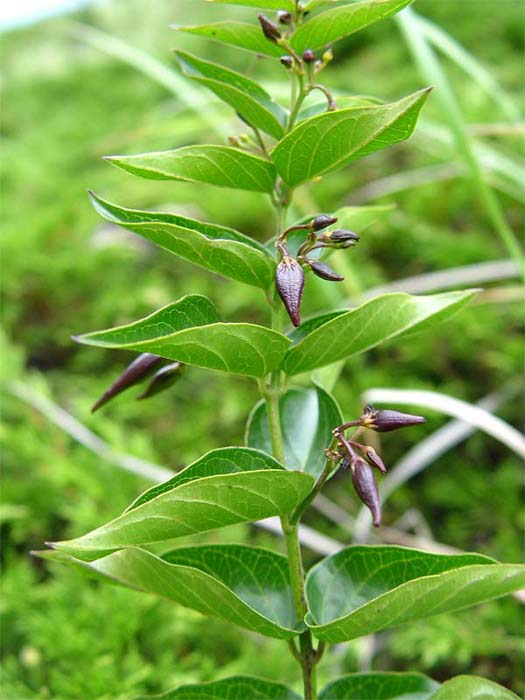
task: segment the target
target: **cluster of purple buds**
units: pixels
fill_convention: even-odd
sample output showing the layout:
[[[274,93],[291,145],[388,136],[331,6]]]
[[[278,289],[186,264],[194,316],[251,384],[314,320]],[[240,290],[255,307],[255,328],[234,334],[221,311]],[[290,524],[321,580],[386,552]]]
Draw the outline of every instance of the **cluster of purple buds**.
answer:
[[[317,276],[323,280],[337,282],[345,279],[325,263],[309,256],[311,251],[323,248],[338,249],[344,249],[354,246],[359,240],[359,235],[349,230],[339,229],[329,232],[323,231],[337,222],[337,218],[326,214],[320,214],[309,222],[290,227],[279,236],[276,242],[276,246],[281,256],[276,272],[276,289],[283,303],[294,326],[300,326],[300,308],[304,289],[305,277],[303,267],[309,269]],[[296,256],[291,256],[285,242],[287,235],[294,231],[307,231],[306,240],[299,246]]]
[[[374,526],[379,527],[382,519],[381,504],[376,481],[373,471],[373,467],[382,473],[386,473],[386,467],[381,457],[371,445],[365,445],[345,437],[345,431],[351,428],[357,428],[354,438],[362,430],[366,428],[379,432],[386,432],[423,423],[425,418],[388,409],[375,409],[372,405],[367,405],[362,414],[357,420],[342,424],[333,430],[334,437],[337,442],[337,451],[332,451],[332,455],[336,461],[340,459],[340,467],[344,469],[350,469],[354,488],[361,501],[366,505],[371,512]]]
[[[145,389],[137,398],[146,399],[172,386],[180,377],[184,365],[179,362],[166,363],[165,359],[149,353],[142,353],[134,360],[104,393],[92,407],[91,412],[95,412],[125,390],[142,382],[149,377],[150,380]]]

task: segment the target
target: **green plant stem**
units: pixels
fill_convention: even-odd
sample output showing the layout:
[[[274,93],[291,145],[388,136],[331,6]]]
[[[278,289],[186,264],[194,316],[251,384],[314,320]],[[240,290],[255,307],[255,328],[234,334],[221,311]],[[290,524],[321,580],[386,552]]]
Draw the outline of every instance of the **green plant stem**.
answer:
[[[324,468],[311,492],[299,506],[295,510],[290,519],[290,524],[297,524],[303,514],[316,497],[323,487],[329,477],[333,471],[335,467],[333,460],[327,458]]]

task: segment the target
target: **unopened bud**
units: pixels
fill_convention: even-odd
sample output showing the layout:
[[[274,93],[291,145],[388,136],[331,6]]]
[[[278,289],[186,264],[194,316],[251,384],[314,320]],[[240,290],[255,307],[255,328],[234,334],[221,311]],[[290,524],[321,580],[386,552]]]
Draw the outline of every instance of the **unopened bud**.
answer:
[[[289,11],[283,10],[279,10],[277,13],[277,17],[278,21],[282,24],[291,24],[293,18],[291,13]]]
[[[376,409],[369,405],[367,405],[363,414],[358,421],[360,425],[378,432],[388,432],[402,428],[424,423],[427,422],[425,418],[420,416],[409,414],[387,409]]]
[[[350,243],[351,246],[358,242],[360,238],[358,234],[349,230],[343,229],[337,229],[329,233],[327,237],[331,242],[342,243]]]
[[[234,136],[228,136],[228,142],[234,147],[240,147],[240,143],[238,139]]]
[[[316,276],[328,281],[343,281],[344,277],[340,276],[331,268],[326,264],[322,262],[313,260],[307,260],[308,264]]]
[[[285,68],[290,69],[293,67],[293,60],[291,56],[287,55],[283,55],[280,59],[280,62]]]
[[[140,399],[146,399],[157,394],[173,385],[180,377],[184,366],[181,362],[177,362],[166,365],[156,372],[150,381],[143,393],[136,398]]]
[[[305,63],[313,63],[316,59],[315,52],[311,49],[307,49],[302,53],[302,58]]]
[[[381,523],[381,505],[376,482],[371,468],[362,458],[357,458],[351,463],[353,485],[362,502],[367,506],[372,515],[374,527],[379,527]]]
[[[333,60],[333,53],[331,49],[327,49],[323,54],[322,59],[323,64],[327,64]]]
[[[293,258],[289,256],[285,256],[277,267],[275,280],[278,293],[283,303],[294,326],[300,326],[300,308],[304,287],[304,273],[300,264]]]
[[[125,390],[142,381],[164,361],[161,357],[148,353],[142,353],[135,359],[117,379],[92,407],[91,412],[93,413],[107,403],[113,398]]]
[[[337,218],[326,214],[320,214],[314,218],[310,225],[313,231],[319,231],[337,222]]]
[[[278,26],[262,13],[258,13],[258,19],[260,24],[263,32],[266,38],[274,43],[280,40],[282,36]]]
[[[364,455],[367,461],[373,466],[377,468],[384,474],[388,471],[383,461],[374,448],[370,446],[366,446],[364,450]]]

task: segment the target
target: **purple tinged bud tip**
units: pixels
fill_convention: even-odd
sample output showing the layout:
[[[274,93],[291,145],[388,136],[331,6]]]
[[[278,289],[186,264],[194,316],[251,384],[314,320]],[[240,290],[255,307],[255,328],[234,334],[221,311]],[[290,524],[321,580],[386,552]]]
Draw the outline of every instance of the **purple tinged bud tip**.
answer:
[[[283,55],[280,59],[280,62],[285,68],[290,69],[293,67],[293,60],[291,56],[287,55]]]
[[[371,406],[367,405],[363,414],[359,420],[362,426],[373,430],[377,432],[387,432],[419,424],[426,423],[425,417],[400,412],[388,409],[375,409]]]
[[[294,326],[300,326],[300,308],[304,287],[304,281],[305,277],[301,265],[293,258],[289,256],[285,256],[277,267],[275,280],[277,291],[283,303]]]
[[[314,218],[310,225],[311,225],[313,231],[319,231],[337,222],[337,218],[326,214],[320,214]]]
[[[376,482],[371,467],[362,458],[356,458],[351,465],[352,471],[352,479],[355,490],[362,501],[370,511],[372,515],[374,527],[380,527],[382,517],[381,510],[381,505]]]
[[[278,26],[262,13],[258,13],[258,19],[260,24],[263,32],[266,38],[276,44],[282,37],[281,33]]]
[[[329,240],[333,242],[341,243],[345,243],[349,242],[356,243],[360,240],[360,236],[356,233],[348,230],[342,229],[336,229],[329,234]]]
[[[291,13],[289,11],[283,10],[279,10],[277,13],[277,17],[278,21],[282,24],[291,24],[293,18]]]
[[[313,260],[307,260],[308,264],[315,275],[325,280],[330,281],[343,281],[345,278],[339,275],[331,268],[325,263]]]
[[[142,381],[162,363],[165,359],[149,353],[142,353],[135,359],[117,379],[92,407],[91,412],[94,413],[113,398],[130,387]]]
[[[366,459],[370,464],[378,469],[381,473],[385,474],[387,471],[386,467],[383,461],[374,448],[370,446],[367,446],[364,451],[364,455]]]
[[[169,388],[180,378],[184,365],[180,362],[176,362],[167,365],[158,370],[151,379],[144,392],[137,397],[140,400],[149,398]]]
[[[307,49],[303,52],[302,57],[303,61],[307,63],[311,63],[315,61],[316,60],[316,56],[313,50],[311,49]]]

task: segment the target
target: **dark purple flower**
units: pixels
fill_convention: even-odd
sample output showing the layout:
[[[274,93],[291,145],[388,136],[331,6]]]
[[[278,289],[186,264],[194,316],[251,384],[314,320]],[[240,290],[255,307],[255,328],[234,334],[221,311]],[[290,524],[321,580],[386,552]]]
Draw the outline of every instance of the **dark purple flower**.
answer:
[[[304,287],[304,273],[300,264],[292,257],[285,255],[277,267],[276,274],[276,287],[279,295],[283,303],[294,326],[300,326],[300,308]]]
[[[126,369],[109,388],[93,406],[91,410],[92,414],[120,393],[132,386],[142,381],[162,363],[165,359],[149,353],[143,353],[138,356]]]

